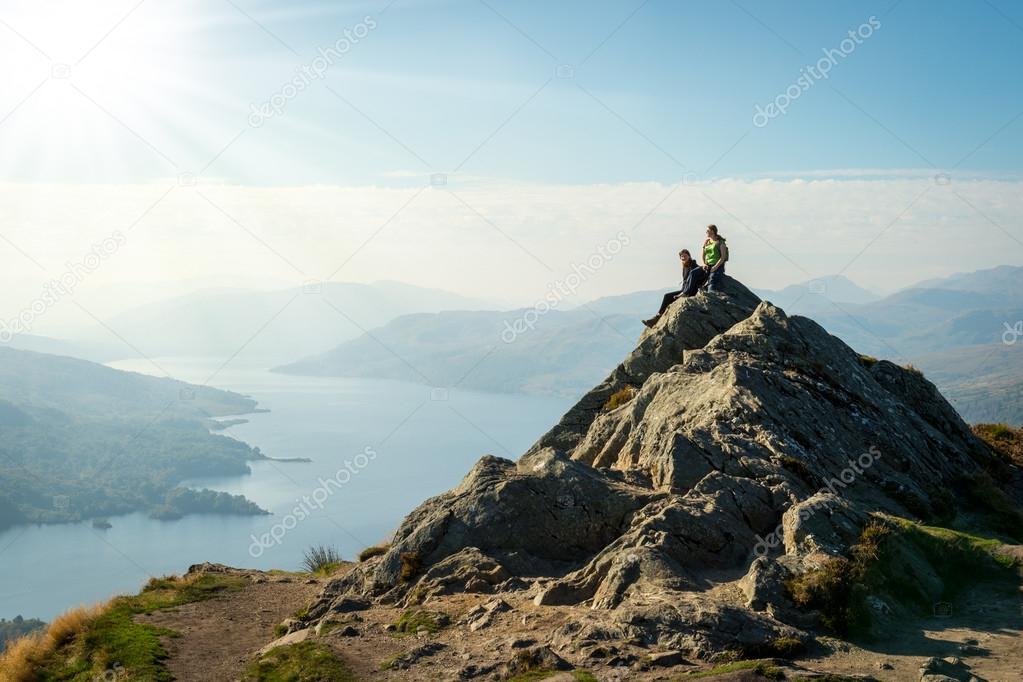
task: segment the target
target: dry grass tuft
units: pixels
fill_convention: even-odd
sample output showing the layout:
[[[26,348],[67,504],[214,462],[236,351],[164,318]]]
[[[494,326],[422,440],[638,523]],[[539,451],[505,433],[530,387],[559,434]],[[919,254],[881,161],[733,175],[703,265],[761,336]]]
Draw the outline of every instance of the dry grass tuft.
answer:
[[[613,410],[629,402],[636,394],[636,389],[633,387],[628,385],[612,394],[604,406],[604,410],[609,411]]]
[[[37,675],[41,663],[58,649],[70,642],[87,630],[88,626],[107,610],[109,604],[100,604],[88,607],[79,607],[68,611],[55,618],[44,631],[30,634],[10,643],[0,657],[0,667],[4,682],[34,682],[39,679]]]

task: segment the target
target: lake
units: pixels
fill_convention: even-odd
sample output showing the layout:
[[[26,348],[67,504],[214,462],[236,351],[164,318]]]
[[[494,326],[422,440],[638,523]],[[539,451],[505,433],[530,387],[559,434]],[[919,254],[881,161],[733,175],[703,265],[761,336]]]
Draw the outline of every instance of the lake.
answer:
[[[242,494],[271,512],[272,516],[244,517],[197,515],[174,521],[155,521],[140,513],[110,518],[113,527],[101,532],[88,523],[15,527],[0,534],[0,617],[26,616],[48,619],[71,607],[137,591],[150,576],[184,572],[192,564],[207,561],[243,567],[298,569],[305,549],[314,544],[334,545],[349,559],[364,547],[387,539],[408,512],[425,499],[453,487],[484,453],[515,459],[560,418],[573,401],[562,398],[491,394],[378,380],[298,377],[270,373],[260,367],[231,366],[219,372],[209,385],[248,394],[269,412],[243,416],[250,422],[230,427],[223,433],[244,441],[274,458],[310,458],[312,463],[252,462],[252,475],[190,481],[189,485]],[[157,363],[177,378],[202,384],[220,365],[206,360],[158,358]],[[112,362],[117,369],[157,373],[147,361]]]

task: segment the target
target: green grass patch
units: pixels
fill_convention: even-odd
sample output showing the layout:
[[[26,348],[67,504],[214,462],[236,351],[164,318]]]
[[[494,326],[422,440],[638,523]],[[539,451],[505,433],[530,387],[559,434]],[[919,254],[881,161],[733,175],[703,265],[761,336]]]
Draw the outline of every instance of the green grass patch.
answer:
[[[549,678],[559,673],[559,671],[549,670],[534,670],[509,678],[508,682],[535,682]],[[576,682],[598,682],[598,679],[590,672],[583,670],[575,670],[570,673]]]
[[[242,577],[213,574],[180,577],[153,578],[138,595],[114,598],[92,618],[83,619],[78,629],[69,635],[62,645],[47,653],[38,667],[37,678],[56,681],[90,682],[117,664],[122,668],[126,679],[164,682],[172,679],[164,664],[167,653],[160,640],[164,636],[175,636],[174,631],[134,622],[135,616],[211,598],[228,591],[238,590],[248,584],[248,580]]]
[[[735,660],[753,660],[770,658],[793,659],[806,652],[806,646],[804,642],[798,639],[790,637],[781,637],[761,643],[742,646],[735,650]]]
[[[1016,563],[1014,558],[1000,551],[1002,542],[945,528],[919,525],[907,520],[893,517],[878,517],[864,528],[857,545],[853,547],[848,558],[832,558],[822,563],[818,569],[793,578],[786,585],[797,606],[820,611],[823,625],[838,634],[857,637],[868,636],[873,618],[866,601],[868,595],[879,595],[888,601],[924,615],[932,611],[935,603],[954,600],[963,590],[980,579],[1007,576]],[[929,590],[918,577],[933,572],[941,580]]]
[[[722,664],[703,671],[688,671],[674,679],[679,680],[706,679],[730,673],[744,671],[752,671],[768,679],[777,680],[784,679],[784,674],[781,669],[764,660],[744,660]]]
[[[431,633],[436,633],[450,624],[450,617],[444,613],[422,609],[413,608],[404,611],[394,624],[395,633],[401,636],[415,634],[422,630]]]
[[[356,678],[352,672],[332,651],[328,646],[317,642],[305,641],[298,643],[276,648],[261,657],[247,668],[243,679],[247,682],[320,682],[326,680],[334,682],[355,682]]]

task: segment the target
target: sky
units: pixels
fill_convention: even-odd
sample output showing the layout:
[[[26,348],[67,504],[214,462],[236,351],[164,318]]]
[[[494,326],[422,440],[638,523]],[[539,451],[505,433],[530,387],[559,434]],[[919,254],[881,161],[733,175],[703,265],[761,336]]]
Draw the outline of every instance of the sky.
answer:
[[[424,0],[269,2],[262,0],[106,0],[101,3],[0,0],[0,298],[0,316],[11,317],[38,297],[45,282],[73,270],[106,239],[117,246],[79,276],[73,296],[101,314],[204,287],[276,288],[325,279],[352,281],[398,280],[526,306],[622,233],[630,243],[583,282],[575,296],[584,299],[675,284],[678,248],[698,248],[705,224],[717,223],[730,242],[732,274],[754,286],[774,288],[838,272],[880,293],[932,277],[1002,264],[1023,265],[1023,96],[1018,75],[1023,65],[1023,6],[1003,0],[928,2],[914,0],[850,3],[721,1],[539,2]],[[63,303],[53,320],[82,313]]]

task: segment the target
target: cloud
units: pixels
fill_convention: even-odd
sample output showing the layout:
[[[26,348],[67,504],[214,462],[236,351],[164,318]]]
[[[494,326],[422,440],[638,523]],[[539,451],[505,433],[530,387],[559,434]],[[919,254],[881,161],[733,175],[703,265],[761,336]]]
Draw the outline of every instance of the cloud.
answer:
[[[1023,264],[1023,192],[1019,181],[980,179],[939,183],[932,177],[724,180],[671,186],[653,182],[589,185],[546,185],[464,182],[452,175],[446,187],[343,187],[257,188],[226,185],[177,186],[172,182],[141,185],[0,184],[0,247],[6,264],[0,277],[3,313],[9,316],[38,295],[41,285],[117,228],[127,235],[127,243],[84,282],[74,296],[108,312],[139,303],[151,291],[181,294],[198,286],[274,287],[326,279],[350,281],[398,280],[518,304],[529,304],[621,230],[632,236],[629,245],[578,290],[579,299],[673,285],[678,275],[675,254],[680,247],[699,248],[705,224],[716,223],[728,239],[733,254],[729,272],[752,285],[771,288],[839,272],[870,288],[889,291],[926,278],[1002,264]],[[21,252],[42,263],[44,272]]]

